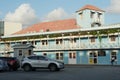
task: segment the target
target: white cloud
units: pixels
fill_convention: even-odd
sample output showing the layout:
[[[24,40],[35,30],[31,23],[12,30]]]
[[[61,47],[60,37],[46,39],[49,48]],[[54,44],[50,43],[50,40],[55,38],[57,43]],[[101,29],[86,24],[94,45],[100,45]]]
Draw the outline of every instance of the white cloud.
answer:
[[[120,0],[111,0],[111,4],[107,9],[108,12],[115,13],[120,13]]]
[[[37,20],[38,22],[38,19],[36,15],[34,10],[31,8],[30,4],[21,4],[14,12],[10,12],[6,15],[4,19],[5,19],[5,21],[19,22],[23,24],[24,25],[30,25],[36,22]]]
[[[70,15],[65,12],[64,9],[60,8],[56,8],[58,9],[55,9],[49,13],[48,12],[48,16],[47,14],[43,19],[43,21],[51,21],[63,19],[68,18],[72,18],[73,16],[74,15]]]

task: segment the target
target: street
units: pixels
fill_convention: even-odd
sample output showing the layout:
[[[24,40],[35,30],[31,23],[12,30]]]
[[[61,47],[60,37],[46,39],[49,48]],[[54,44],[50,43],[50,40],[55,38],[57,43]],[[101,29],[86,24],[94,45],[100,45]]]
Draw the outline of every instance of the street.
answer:
[[[10,72],[0,72],[0,80],[120,80],[120,67],[116,66],[67,66],[65,69],[58,72],[51,72],[48,70],[43,70],[43,69],[35,71],[27,72],[25,72],[22,70]]]

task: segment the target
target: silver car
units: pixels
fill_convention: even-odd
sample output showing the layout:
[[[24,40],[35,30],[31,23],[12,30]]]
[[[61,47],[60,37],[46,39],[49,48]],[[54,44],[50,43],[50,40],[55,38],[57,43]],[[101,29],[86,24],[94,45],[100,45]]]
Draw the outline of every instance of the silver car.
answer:
[[[5,71],[9,70],[9,68],[7,62],[3,60],[0,60],[0,71]]]
[[[62,62],[51,59],[47,58],[49,57],[43,56],[35,56],[37,55],[33,56],[25,57],[22,62],[22,67],[24,70],[25,71],[35,70],[39,68],[49,69],[51,71],[59,71],[59,70],[64,68],[64,63]]]

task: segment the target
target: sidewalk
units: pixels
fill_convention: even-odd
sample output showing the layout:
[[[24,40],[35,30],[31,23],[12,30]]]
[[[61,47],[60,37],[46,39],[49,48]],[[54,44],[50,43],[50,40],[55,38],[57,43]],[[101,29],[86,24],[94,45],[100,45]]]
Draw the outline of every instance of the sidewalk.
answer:
[[[65,67],[120,67],[120,65],[107,65],[95,64],[65,64]]]

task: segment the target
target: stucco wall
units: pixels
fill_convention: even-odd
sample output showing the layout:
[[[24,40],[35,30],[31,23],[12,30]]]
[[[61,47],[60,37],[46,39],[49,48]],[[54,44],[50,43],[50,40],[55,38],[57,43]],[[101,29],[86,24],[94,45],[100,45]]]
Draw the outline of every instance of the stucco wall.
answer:
[[[8,35],[12,34],[19,31],[20,30],[22,30],[22,24],[20,23],[8,22],[4,22],[4,34],[5,36]]]

